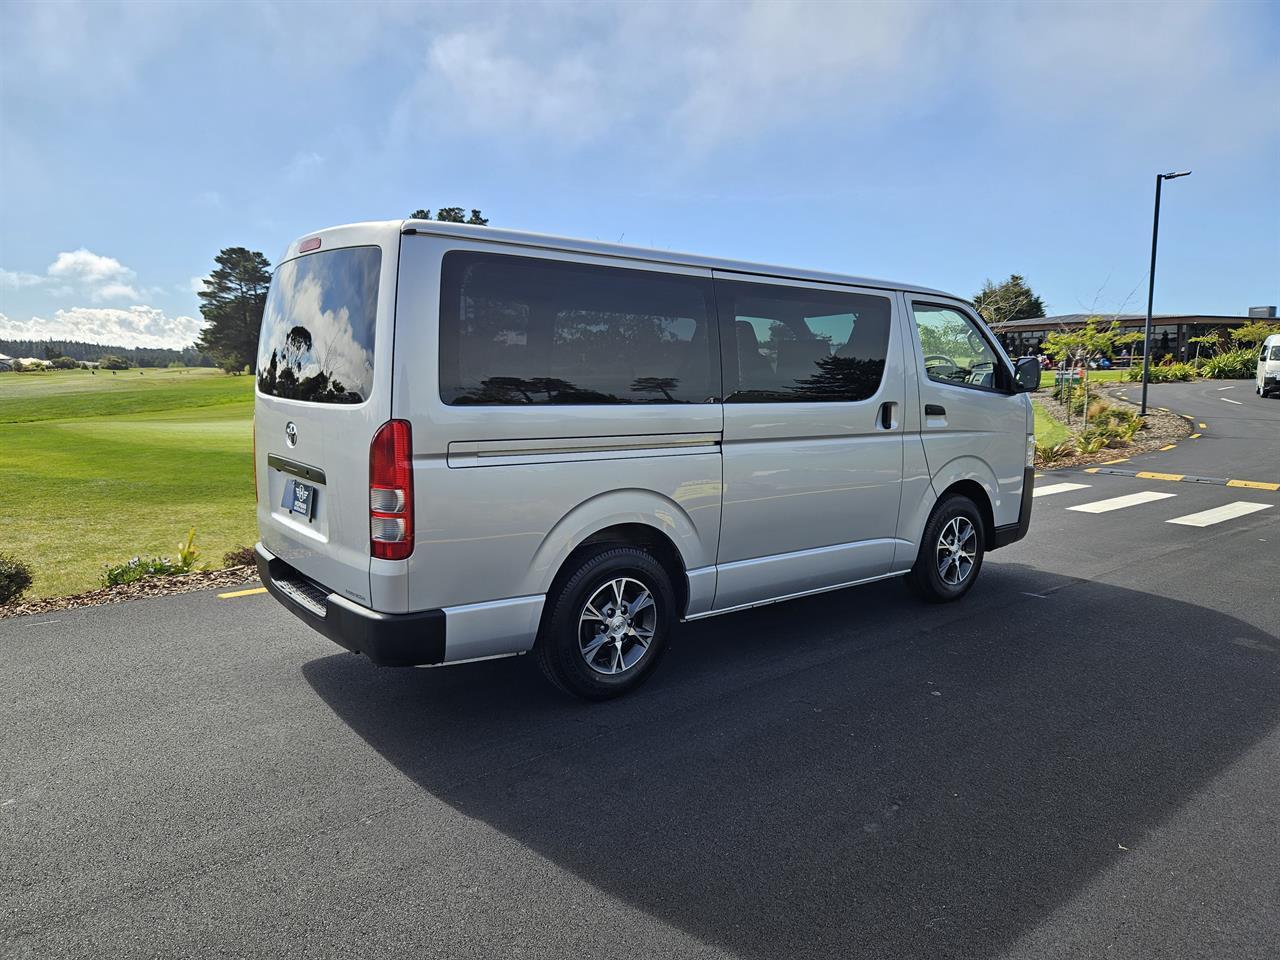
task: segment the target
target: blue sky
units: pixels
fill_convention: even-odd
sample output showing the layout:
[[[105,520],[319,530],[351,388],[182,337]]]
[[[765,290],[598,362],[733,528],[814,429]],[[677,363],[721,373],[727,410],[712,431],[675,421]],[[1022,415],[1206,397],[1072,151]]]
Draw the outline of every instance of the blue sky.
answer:
[[[1160,170],[1195,170],[1165,189],[1156,311],[1242,314],[1249,305],[1280,303],[1280,3],[1125,4],[470,4],[4,4],[0,15],[0,336],[73,337],[135,345],[183,345],[200,327],[194,287],[222,246],[246,245],[275,259],[291,239],[324,225],[403,216],[420,206],[479,206],[497,225],[919,282],[971,296],[984,279],[1023,273],[1054,312],[1144,310],[1153,180]]]

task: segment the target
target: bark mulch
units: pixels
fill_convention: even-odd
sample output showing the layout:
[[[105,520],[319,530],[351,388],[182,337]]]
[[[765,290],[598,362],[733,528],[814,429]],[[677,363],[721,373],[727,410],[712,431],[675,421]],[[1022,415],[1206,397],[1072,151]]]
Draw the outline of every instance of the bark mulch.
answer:
[[[258,582],[258,572],[255,566],[247,565],[166,577],[152,577],[131,584],[102,588],[75,596],[37,599],[0,606],[0,619],[96,605],[117,603],[138,598],[179,594],[216,587],[234,587]]]
[[[1037,469],[1046,471],[1092,465],[1154,451],[1185,438],[1193,432],[1193,423],[1176,414],[1154,410],[1149,405],[1144,427],[1130,444],[1119,447],[1106,447],[1093,454],[1077,454],[1048,465],[1037,462]],[[1131,389],[1136,385],[1111,382],[1091,389],[1091,397],[1095,396],[1110,405],[1137,411],[1138,405],[1120,398],[1116,393],[1122,389]],[[1034,396],[1052,415],[1066,423],[1066,408],[1045,391]],[[1068,426],[1072,429],[1078,429],[1079,417]]]

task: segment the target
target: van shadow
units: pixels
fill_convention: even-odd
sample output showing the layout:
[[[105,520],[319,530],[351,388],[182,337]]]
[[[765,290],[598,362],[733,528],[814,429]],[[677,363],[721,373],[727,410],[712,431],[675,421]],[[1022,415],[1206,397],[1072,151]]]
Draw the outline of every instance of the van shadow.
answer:
[[[920,606],[895,584],[874,585],[684,626],[652,682],[631,698],[595,706],[565,700],[541,683],[531,657],[431,671],[380,670],[347,654],[305,664],[305,678],[337,714],[402,773],[464,814],[479,819],[633,906],[738,954],[763,957],[858,956],[991,956],[1038,922],[1129,848],[1280,719],[1279,640],[1233,617],[1185,603],[1096,583],[1075,582],[1017,565],[993,563],[965,603],[942,607]]]

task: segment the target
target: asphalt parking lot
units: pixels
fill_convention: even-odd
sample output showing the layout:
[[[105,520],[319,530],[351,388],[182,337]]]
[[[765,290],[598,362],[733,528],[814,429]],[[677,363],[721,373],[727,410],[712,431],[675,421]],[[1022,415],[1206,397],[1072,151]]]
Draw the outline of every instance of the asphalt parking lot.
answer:
[[[169,956],[426,957],[1274,957],[1280,921],[1280,492],[1070,471],[1040,477],[1036,513],[1028,539],[990,556],[977,587],[960,605],[923,607],[894,582],[685,625],[655,679],[633,698],[588,707],[551,692],[527,657],[440,670],[381,671],[311,632],[268,597],[196,594],[0,621],[0,952],[7,957]],[[1227,404],[1196,384],[1153,387],[1152,401],[1207,424],[1200,439],[1133,460],[1134,470],[1280,481],[1280,401],[1260,401],[1244,383]],[[1125,498],[1115,509],[1076,509]]]

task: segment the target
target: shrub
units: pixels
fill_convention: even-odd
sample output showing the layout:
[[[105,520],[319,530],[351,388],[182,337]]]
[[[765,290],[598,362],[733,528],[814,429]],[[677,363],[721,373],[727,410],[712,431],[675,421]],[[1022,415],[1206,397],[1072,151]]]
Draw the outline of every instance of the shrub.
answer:
[[[116,371],[129,369],[129,364],[127,360],[118,356],[112,355],[104,355],[98,360],[98,365],[100,369]]]
[[[179,564],[166,558],[160,557],[143,558],[138,555],[123,563],[105,566],[101,579],[103,586],[114,586],[132,583],[149,577],[175,575],[190,572]]]
[[[1207,360],[1202,366],[1202,376],[1214,379],[1245,379],[1252,378],[1256,371],[1258,350],[1250,347],[1221,353]]]
[[[1196,372],[1195,366],[1190,363],[1171,363],[1164,365],[1151,365],[1149,372],[1149,382],[1156,383],[1179,381],[1188,381],[1194,379]],[[1138,382],[1142,380],[1142,369],[1139,363],[1125,372],[1125,381]]]
[[[33,576],[29,565],[9,555],[0,554],[0,605],[4,605],[17,602],[31,585],[33,581]]]
[[[1037,443],[1036,448],[1036,456],[1038,460],[1047,465],[1057,462],[1070,456],[1075,452],[1074,443],[1070,439],[1054,445]]]
[[[132,583],[153,576],[166,576],[187,574],[193,570],[200,551],[194,544],[195,529],[191,528],[186,539],[178,544],[178,555],[176,559],[157,557],[144,558],[140,556],[136,556],[121,564],[105,566],[100,580],[105,587]]]
[[[79,365],[77,361],[72,358],[63,356],[55,358],[51,362],[53,368],[61,370],[76,369]]]
[[[1081,435],[1077,443],[1080,454],[1092,454],[1098,452],[1108,444],[1109,436],[1105,433],[1092,430]]]
[[[256,565],[257,561],[255,552],[253,547],[246,546],[242,546],[224,554],[223,561],[224,566],[230,567],[252,565]]]

